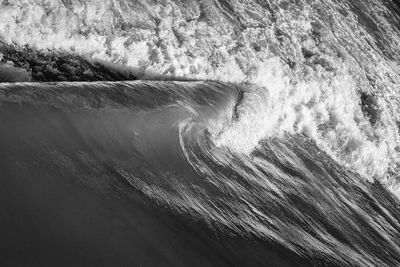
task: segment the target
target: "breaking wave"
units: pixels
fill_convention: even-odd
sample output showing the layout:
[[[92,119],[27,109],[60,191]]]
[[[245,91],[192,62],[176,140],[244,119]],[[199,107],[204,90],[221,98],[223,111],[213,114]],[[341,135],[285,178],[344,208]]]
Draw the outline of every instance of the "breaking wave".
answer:
[[[128,200],[141,208],[142,220],[154,220],[155,214],[142,211],[156,208],[160,215],[170,213],[186,223],[176,231],[177,224],[165,219],[161,233],[165,242],[177,242],[184,236],[190,240],[182,240],[184,249],[196,254],[196,266],[206,261],[213,265],[220,261],[222,265],[250,264],[258,266],[307,264],[349,266],[358,264],[388,266],[399,265],[400,233],[398,202],[378,184],[371,184],[335,161],[309,138],[296,132],[274,136],[270,134],[276,123],[271,116],[271,127],[264,127],[268,120],[259,114],[268,99],[263,88],[216,82],[189,82],[136,81],[130,82],[62,83],[21,83],[0,85],[0,146],[2,175],[8,177],[5,188],[13,188],[8,184],[17,184],[17,193],[21,185],[33,183],[32,190],[42,190],[41,195],[33,194],[39,200],[48,195],[48,184],[71,182],[82,184],[94,191]],[[145,235],[153,244],[150,251],[161,250],[173,255],[182,251],[158,242],[147,227],[142,225]],[[199,237],[212,235],[206,250],[196,250]],[[203,252],[217,249],[222,243],[225,248],[216,255]],[[156,253],[151,258],[155,260],[164,257]],[[54,186],[53,193],[65,190]],[[174,256],[183,261],[188,264],[186,257]],[[142,249],[136,248],[132,252],[135,256]],[[118,237],[125,243],[131,232],[124,238]],[[73,210],[70,220],[75,221]],[[41,208],[49,206],[45,201]],[[71,191],[72,198],[78,193]]]
[[[124,233],[143,227],[145,243],[151,243],[144,251],[156,251],[155,264],[149,264],[150,257],[139,258],[148,265],[161,264],[156,260],[168,258],[171,266],[209,263],[229,266],[253,263],[257,266],[303,264],[349,266],[396,266],[400,264],[400,225],[399,220],[400,172],[400,7],[396,2],[379,0],[361,1],[328,0],[324,1],[271,0],[236,1],[214,0],[191,1],[99,0],[48,0],[44,1],[8,0],[0,2],[0,80],[18,83],[0,83],[0,166],[4,175],[4,195],[12,199],[24,184],[27,193],[36,190],[48,196],[44,188],[54,186],[56,192],[64,192],[64,183],[78,183],[95,192],[129,201],[145,221],[160,221],[162,238],[154,238],[153,229],[133,220],[133,226],[115,239],[126,241]],[[126,252],[127,258],[140,255],[142,250],[136,245],[133,256]],[[37,192],[22,197],[42,200]],[[180,249],[168,248],[175,242],[180,243]],[[73,196],[80,190],[67,186]],[[197,239],[206,244],[198,251]],[[187,255],[176,255],[182,250],[191,252]],[[58,81],[51,83],[35,83],[35,81]]]
[[[318,1],[311,3],[292,1],[203,1],[195,2],[167,1],[163,2],[137,1],[72,1],[53,0],[43,2],[21,1],[2,1],[0,11],[0,37],[4,42],[17,45],[27,45],[39,49],[60,50],[98,60],[132,67],[143,75],[165,75],[253,84],[256,89],[246,92],[236,122],[227,124],[224,130],[216,129],[215,143],[238,152],[250,153],[262,140],[291,133],[301,133],[314,140],[317,145],[340,163],[357,172],[369,181],[378,180],[399,196],[399,146],[400,96],[396,89],[400,85],[399,48],[398,6],[394,3],[375,0],[364,6],[362,2],[332,1]]]

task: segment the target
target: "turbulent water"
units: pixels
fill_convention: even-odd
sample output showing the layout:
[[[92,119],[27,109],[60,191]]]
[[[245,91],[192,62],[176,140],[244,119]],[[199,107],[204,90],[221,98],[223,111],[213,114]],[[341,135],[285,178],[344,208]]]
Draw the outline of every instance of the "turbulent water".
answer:
[[[356,266],[400,266],[400,65],[400,7],[397,1],[383,0],[355,1],[334,0],[326,1],[197,1],[51,0],[45,1],[9,0],[0,2],[0,79],[21,83],[0,83],[0,197],[2,204],[0,231],[0,262],[8,265],[239,266],[290,266],[319,265]],[[67,81],[47,84],[26,81]],[[114,80],[147,79],[120,83]]]

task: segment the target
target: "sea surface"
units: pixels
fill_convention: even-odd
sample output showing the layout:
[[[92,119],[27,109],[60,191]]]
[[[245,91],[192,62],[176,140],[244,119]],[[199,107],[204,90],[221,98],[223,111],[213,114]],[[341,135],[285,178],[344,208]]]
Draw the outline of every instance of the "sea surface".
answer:
[[[400,266],[400,8],[398,1],[382,0],[244,1],[56,0],[36,1],[0,1],[0,266]]]
[[[400,263],[400,214],[398,200],[380,184],[368,182],[335,161],[306,136],[298,134],[263,140],[251,154],[242,154],[214,144],[225,129],[215,129],[215,125],[237,124],[240,117],[238,111],[246,104],[243,87],[219,82],[183,82],[135,81],[131,82],[64,83],[25,83],[0,85],[0,150],[2,219],[1,224],[2,261],[4,265],[63,265],[202,266],[263,266],[346,265],[395,266]]]

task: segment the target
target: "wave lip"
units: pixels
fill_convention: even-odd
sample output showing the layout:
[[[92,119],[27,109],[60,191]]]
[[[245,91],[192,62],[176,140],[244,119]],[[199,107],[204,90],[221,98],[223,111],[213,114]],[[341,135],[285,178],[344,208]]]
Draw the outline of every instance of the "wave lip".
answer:
[[[352,77],[344,72],[328,79],[324,78],[310,82],[300,82],[293,85],[283,70],[284,68],[279,60],[273,60],[268,68],[263,70],[266,87],[253,86],[253,90],[243,93],[243,98],[236,108],[236,119],[219,131],[215,138],[216,145],[225,146],[239,153],[251,154],[263,140],[276,137],[285,138],[285,134],[303,134],[312,140],[322,149],[339,162],[350,169],[357,172],[370,181],[379,180],[398,196],[397,187],[399,177],[396,172],[400,165],[398,150],[399,140],[398,129],[385,108],[384,99],[357,92],[356,85]]]

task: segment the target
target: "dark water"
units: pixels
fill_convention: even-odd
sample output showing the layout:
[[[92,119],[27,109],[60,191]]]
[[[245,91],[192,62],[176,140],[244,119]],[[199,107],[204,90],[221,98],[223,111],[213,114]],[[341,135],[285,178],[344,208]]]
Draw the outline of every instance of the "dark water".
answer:
[[[233,85],[213,82],[136,82],[127,83],[91,83],[6,84],[0,85],[0,194],[1,212],[0,233],[0,262],[4,266],[269,266],[337,265],[342,266],[396,266],[400,264],[400,220],[399,202],[378,184],[370,184],[334,161],[306,137],[298,135],[267,139],[249,155],[244,155],[213,145],[213,122],[233,124],[239,118],[235,111],[241,103],[244,89]]]

